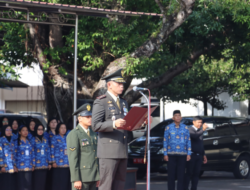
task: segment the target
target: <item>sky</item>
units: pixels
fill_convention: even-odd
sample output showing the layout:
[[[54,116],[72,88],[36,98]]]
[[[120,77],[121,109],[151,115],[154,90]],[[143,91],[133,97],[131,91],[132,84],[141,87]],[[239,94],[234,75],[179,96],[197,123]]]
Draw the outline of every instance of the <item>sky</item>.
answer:
[[[18,72],[20,75],[19,81],[20,81],[29,85],[30,86],[42,86],[43,84],[42,85],[43,74],[38,64],[34,64],[34,63],[32,64],[33,68],[26,67],[21,69],[19,67]]]

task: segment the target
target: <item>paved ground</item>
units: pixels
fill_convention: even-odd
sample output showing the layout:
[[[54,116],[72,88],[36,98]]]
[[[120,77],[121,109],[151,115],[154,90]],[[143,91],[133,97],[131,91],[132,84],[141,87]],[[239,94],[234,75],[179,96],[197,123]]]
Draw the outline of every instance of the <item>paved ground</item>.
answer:
[[[250,179],[243,180],[235,179],[232,173],[224,172],[205,172],[199,182],[198,189],[199,190],[243,190],[250,189]],[[151,190],[167,190],[167,174],[152,174],[151,177]],[[146,179],[142,180],[138,180],[137,183],[137,190],[146,190]]]

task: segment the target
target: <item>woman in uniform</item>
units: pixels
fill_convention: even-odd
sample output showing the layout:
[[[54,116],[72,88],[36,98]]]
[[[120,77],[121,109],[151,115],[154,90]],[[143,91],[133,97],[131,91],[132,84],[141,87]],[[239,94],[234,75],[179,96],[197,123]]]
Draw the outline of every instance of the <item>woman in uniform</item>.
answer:
[[[48,140],[49,144],[50,146],[51,144],[51,139],[55,136],[56,132],[55,131],[57,124],[57,120],[54,116],[52,119],[51,117],[48,121],[47,131],[44,133],[44,137]],[[46,190],[51,190],[52,182],[52,178],[53,168],[48,172],[47,179]]]
[[[1,121],[0,126],[1,128],[5,125],[8,125],[9,123],[8,118],[7,117],[3,117]],[[0,131],[0,136],[1,134],[1,130]]]
[[[44,129],[43,125],[36,125],[35,128],[34,133],[35,131],[35,138],[33,138],[32,142],[34,149],[35,159],[36,161],[35,166],[35,170],[33,176],[33,190],[45,190],[46,180],[48,170],[52,169],[51,168],[51,162],[52,164],[50,153],[50,147],[48,141],[44,136]]]
[[[56,128],[55,133],[56,131],[56,135],[52,138],[51,143],[51,153],[53,165],[52,190],[59,190],[57,189],[64,190],[68,190],[71,184],[70,183],[70,175],[68,158],[67,151],[66,137],[67,129],[65,124],[63,123],[59,123]]]
[[[1,189],[6,190],[15,190],[14,184],[16,183],[15,178],[14,172],[16,171],[15,162],[15,156],[14,158],[15,150],[14,139],[12,135],[12,130],[10,125],[4,125],[1,130],[0,147],[0,160],[1,174],[2,172],[1,179]]]
[[[17,120],[13,120],[11,123],[13,124],[11,124],[12,130],[12,134],[15,140],[19,139],[18,138],[18,129],[19,125]]]
[[[35,131],[34,131],[36,123],[35,122],[33,119],[31,119],[28,124],[28,129],[29,133],[27,139],[28,137],[29,142],[30,141],[34,140],[32,139],[35,138]]]
[[[51,144],[51,140],[56,134],[56,132],[55,132],[58,122],[57,124],[57,119],[53,117],[54,118],[50,118],[48,121],[48,125],[47,130],[44,134],[45,137],[49,140],[49,144]]]
[[[27,138],[29,133],[28,128],[27,126],[23,125],[21,125],[19,129],[19,134],[17,142],[15,147],[15,151],[16,155],[15,160],[18,173],[17,174],[17,182],[18,190],[32,190],[32,171],[34,171],[35,163],[35,158],[34,149],[31,142]]]
[[[2,120],[2,126],[10,124],[9,123],[8,118],[7,117],[3,117]]]

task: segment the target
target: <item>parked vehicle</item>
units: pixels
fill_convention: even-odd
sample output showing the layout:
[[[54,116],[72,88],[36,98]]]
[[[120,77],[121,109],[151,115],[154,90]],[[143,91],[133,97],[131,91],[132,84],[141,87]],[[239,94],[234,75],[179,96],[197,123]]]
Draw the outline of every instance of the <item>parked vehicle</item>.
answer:
[[[236,178],[245,179],[249,176],[250,158],[250,123],[248,119],[244,118],[211,117],[202,117],[204,122],[208,124],[209,128],[204,133],[204,143],[205,153],[209,163],[203,164],[201,174],[202,176],[203,171],[227,171],[232,172]],[[151,130],[151,136],[150,140],[151,144],[151,172],[167,173],[167,163],[163,159],[163,138],[165,127],[173,122],[171,118],[160,123]],[[146,164],[143,164],[146,137],[145,135],[132,141],[128,146],[129,157],[128,160],[128,167],[138,167],[138,178],[143,178],[146,174]],[[193,117],[183,117],[182,122],[189,127],[192,126]]]
[[[18,122],[20,127],[20,125],[23,125],[21,124],[27,125],[28,119],[29,117],[33,119],[36,123],[37,124],[41,124],[46,128],[47,128],[47,124],[43,116],[42,115],[32,114],[21,114],[5,113],[0,113],[0,121],[1,121],[3,117],[7,117],[10,120],[14,120],[15,118]]]

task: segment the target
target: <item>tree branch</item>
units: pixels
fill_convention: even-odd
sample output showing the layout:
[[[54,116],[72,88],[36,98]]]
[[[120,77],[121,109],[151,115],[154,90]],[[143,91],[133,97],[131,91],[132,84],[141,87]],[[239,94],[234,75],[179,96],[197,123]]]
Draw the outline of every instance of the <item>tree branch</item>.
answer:
[[[168,70],[161,76],[157,78],[155,78],[151,80],[145,81],[138,85],[138,86],[150,89],[151,90],[159,87],[163,85],[168,85],[172,80],[175,77],[181,73],[182,73],[192,67],[193,63],[203,54],[206,53],[216,47],[214,44],[211,44],[209,48],[205,48],[202,50],[198,50],[193,52],[187,60]],[[124,98],[126,99],[129,105],[133,103],[134,101],[138,100],[141,96],[141,94],[132,90],[130,90],[125,96]]]
[[[172,15],[164,22],[163,23],[159,33],[155,36],[153,36],[149,39],[141,46],[131,54],[131,57],[137,58],[142,57],[149,57],[160,48],[161,45],[168,39],[169,35],[181,25],[188,17],[192,12],[192,9],[194,5],[195,1],[196,0],[182,0],[182,5],[180,10]],[[158,0],[155,0],[159,7],[160,7],[161,11],[163,11],[163,8],[161,4],[159,4],[160,2],[157,3]]]
[[[165,23],[167,19],[166,16],[165,8],[164,8],[162,4],[159,0],[155,0],[156,4],[158,5],[160,9],[162,14],[163,14],[163,23]]]

